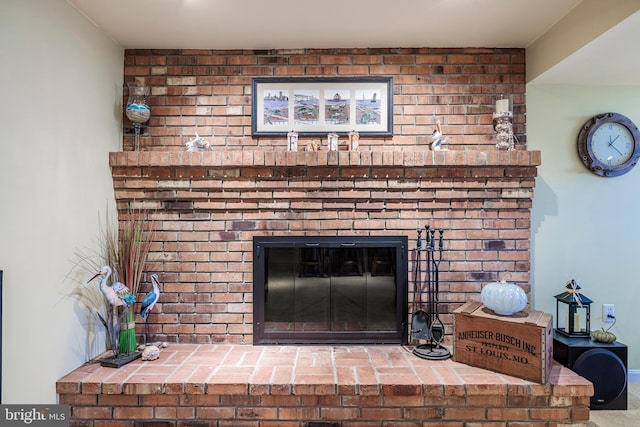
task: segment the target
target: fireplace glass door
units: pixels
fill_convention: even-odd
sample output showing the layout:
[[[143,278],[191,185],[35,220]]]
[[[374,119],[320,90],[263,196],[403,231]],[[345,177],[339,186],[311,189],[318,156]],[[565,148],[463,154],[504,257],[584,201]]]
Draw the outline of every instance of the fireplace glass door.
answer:
[[[254,340],[255,344],[302,343],[402,343],[407,340],[403,321],[406,317],[407,263],[406,258],[406,237],[387,238],[359,237],[355,238],[257,237],[254,241]]]

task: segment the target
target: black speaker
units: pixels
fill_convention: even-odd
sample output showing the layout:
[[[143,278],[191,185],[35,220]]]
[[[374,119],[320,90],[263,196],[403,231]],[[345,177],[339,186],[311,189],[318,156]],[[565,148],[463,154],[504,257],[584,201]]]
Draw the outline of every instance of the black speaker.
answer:
[[[553,349],[553,355],[555,360],[593,383],[594,393],[590,401],[590,409],[595,410],[627,410],[627,385],[628,381],[627,364],[627,357],[628,351],[627,346],[619,342],[603,343],[595,341],[590,338],[582,338],[568,337],[554,332]]]

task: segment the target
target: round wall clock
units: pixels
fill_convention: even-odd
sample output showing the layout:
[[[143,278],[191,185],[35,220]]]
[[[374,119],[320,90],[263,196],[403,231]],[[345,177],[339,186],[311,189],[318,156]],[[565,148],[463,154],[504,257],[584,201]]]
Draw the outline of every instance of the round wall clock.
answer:
[[[618,113],[608,112],[593,117],[586,122],[580,131],[578,138],[578,152],[583,163],[594,174],[604,177],[613,177],[627,173],[636,165],[640,156],[640,132],[634,123],[628,118]]]

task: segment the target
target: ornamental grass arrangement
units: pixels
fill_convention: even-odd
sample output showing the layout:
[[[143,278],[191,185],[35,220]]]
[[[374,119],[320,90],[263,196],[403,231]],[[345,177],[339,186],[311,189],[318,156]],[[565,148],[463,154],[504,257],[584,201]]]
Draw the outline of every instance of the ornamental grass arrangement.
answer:
[[[86,277],[100,271],[102,266],[109,266],[113,270],[106,286],[112,286],[117,282],[121,282],[137,297],[144,274],[154,267],[149,261],[149,254],[155,235],[155,222],[150,220],[148,211],[130,209],[121,215],[119,221],[114,222],[107,217],[104,228],[100,230],[98,241],[99,250],[88,253],[77,251],[75,265],[67,276],[79,284],[69,293],[92,313],[91,319],[97,319],[107,330],[108,345],[114,354],[135,352],[137,348],[135,329],[135,308],[133,304],[128,307],[119,308],[110,304],[94,282],[87,282]],[[97,323],[90,320],[88,333],[89,355],[93,354],[92,345]]]
[[[118,233],[111,232],[106,240],[109,263],[113,268],[115,275],[114,281],[121,281],[134,295],[138,295],[142,279],[145,272],[149,271],[152,266],[148,257],[155,235],[154,221],[149,220],[149,214],[144,210],[130,210],[120,216]],[[130,306],[121,325],[119,344],[119,352],[124,353],[137,350],[135,327],[135,310]]]

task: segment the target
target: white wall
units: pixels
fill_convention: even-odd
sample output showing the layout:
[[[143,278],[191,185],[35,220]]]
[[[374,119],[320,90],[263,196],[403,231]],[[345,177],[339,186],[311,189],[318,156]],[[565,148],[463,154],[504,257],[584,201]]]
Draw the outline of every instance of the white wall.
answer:
[[[629,346],[629,369],[640,370],[640,335],[637,330],[640,319],[640,191],[640,165],[627,174],[613,178],[602,178],[592,174],[584,167],[577,154],[577,136],[582,125],[592,116],[609,111],[621,113],[640,126],[640,87],[604,86],[527,85],[527,131],[528,149],[542,151],[542,165],[538,170],[532,215],[532,284],[535,308],[555,314],[556,308],[554,295],[563,292],[567,281],[574,278],[582,288],[582,293],[592,299],[592,330],[611,325],[602,323],[602,303],[614,303],[617,321],[612,330],[620,341]]]
[[[2,382],[2,404],[44,404],[56,402],[55,381],[89,358],[83,324],[84,313],[71,298],[64,295],[76,284],[65,279],[77,248],[95,248],[96,238],[106,211],[113,208],[113,191],[107,152],[120,150],[123,50],[63,0],[2,0],[0,7],[0,131],[0,269],[4,270]]]

